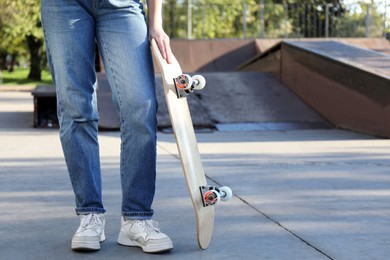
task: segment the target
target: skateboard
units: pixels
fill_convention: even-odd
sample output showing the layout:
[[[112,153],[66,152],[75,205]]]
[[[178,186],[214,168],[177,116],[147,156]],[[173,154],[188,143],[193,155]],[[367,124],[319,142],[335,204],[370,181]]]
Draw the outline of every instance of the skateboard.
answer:
[[[198,244],[201,249],[206,249],[209,245],[212,236],[214,225],[214,205],[221,200],[229,200],[232,196],[232,192],[230,188],[226,187],[219,188],[214,186],[208,185],[198,148],[194,129],[187,101],[187,96],[191,94],[194,90],[200,90],[205,86],[206,82],[203,76],[199,75],[191,76],[182,73],[181,67],[174,56],[172,56],[172,64],[168,64],[162,56],[154,39],[151,39],[151,48],[154,59],[161,73],[162,77],[164,92],[172,126],[175,137],[188,190],[194,208],[197,227],[197,238]]]

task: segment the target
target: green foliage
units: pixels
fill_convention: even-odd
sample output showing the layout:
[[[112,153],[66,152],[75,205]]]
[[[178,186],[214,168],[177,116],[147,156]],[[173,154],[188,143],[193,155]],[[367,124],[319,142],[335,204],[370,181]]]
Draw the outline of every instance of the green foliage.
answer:
[[[380,13],[377,5],[371,4],[369,12],[370,14],[370,25],[366,33],[366,24],[367,4],[358,4],[353,4],[345,7],[345,11],[342,17],[338,17],[334,19],[335,28],[333,36],[338,37],[365,37],[367,33],[372,37],[380,37],[384,35],[384,19],[383,14]]]
[[[31,66],[28,78],[39,80],[41,77],[41,66],[44,59],[43,45],[44,39],[40,19],[40,1],[34,0],[0,0],[0,37],[2,40],[0,43],[0,53],[12,54],[13,56],[22,55],[29,56]]]
[[[10,53],[27,54],[26,37],[32,36],[38,40],[43,40],[43,34],[40,21],[40,8],[39,1],[35,0],[0,0],[0,37],[3,41],[0,41],[0,48]]]
[[[325,37],[326,33],[331,37],[348,37],[365,36],[365,13],[366,3],[359,1],[355,4],[363,10],[360,14],[352,11],[354,5],[345,5],[343,0],[211,0],[186,0],[182,1],[174,0],[167,0],[164,9],[164,26],[170,36],[174,38],[187,38],[188,31],[187,27],[189,10],[188,3],[192,2],[192,17],[191,21],[192,31],[192,38],[222,38],[267,37],[271,38],[288,37]],[[371,21],[370,36],[380,36],[383,32],[383,20],[374,3],[371,9]],[[326,22],[330,23],[328,32],[326,26]],[[328,13],[328,19],[325,18]]]

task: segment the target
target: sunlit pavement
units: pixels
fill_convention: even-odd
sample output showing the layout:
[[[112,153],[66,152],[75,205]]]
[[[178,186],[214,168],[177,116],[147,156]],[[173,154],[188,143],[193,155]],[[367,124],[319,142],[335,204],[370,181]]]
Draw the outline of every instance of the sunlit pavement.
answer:
[[[173,134],[158,133],[158,175],[156,195],[154,204],[155,216],[163,232],[168,234],[174,242],[174,251],[158,256],[145,254],[138,248],[130,248],[117,245],[116,241],[119,227],[121,197],[119,174],[119,132],[100,132],[104,203],[107,210],[106,240],[100,251],[92,253],[75,253],[70,248],[70,240],[78,225],[78,218],[74,213],[74,200],[56,129],[33,129],[33,105],[31,93],[25,92],[0,92],[0,245],[1,259],[132,259],[164,258],[171,259],[214,259],[218,258],[235,259],[243,258],[254,259],[387,259],[390,253],[390,140],[339,130],[253,131],[213,132],[198,134],[199,147],[210,184],[226,185],[232,187],[234,194],[233,199],[216,207],[216,219],[213,239],[208,250],[202,250],[197,247],[194,213],[187,192]]]

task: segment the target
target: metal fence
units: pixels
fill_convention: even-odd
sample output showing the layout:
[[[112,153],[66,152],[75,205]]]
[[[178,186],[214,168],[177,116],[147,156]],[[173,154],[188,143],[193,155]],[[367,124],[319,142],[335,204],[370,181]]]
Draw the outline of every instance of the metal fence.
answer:
[[[163,8],[163,18],[165,31],[173,38],[187,38],[191,39],[200,38],[285,38],[308,37],[374,37],[385,36],[389,30],[390,6],[390,0],[376,1],[374,5],[359,2],[347,4],[264,4],[264,0],[247,1],[243,3],[227,1],[223,4],[217,4],[206,0],[207,4],[186,0],[184,1],[165,1]]]

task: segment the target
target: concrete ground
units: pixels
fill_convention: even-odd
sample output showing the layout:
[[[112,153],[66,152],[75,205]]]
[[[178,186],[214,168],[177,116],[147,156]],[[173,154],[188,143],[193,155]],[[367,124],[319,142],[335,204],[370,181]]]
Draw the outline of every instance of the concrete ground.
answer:
[[[194,214],[186,189],[173,135],[160,133],[158,137],[158,172],[157,189],[154,206],[155,216],[163,231],[173,239],[175,248],[172,252],[160,255],[146,255],[139,249],[116,245],[120,214],[119,151],[119,132],[100,132],[104,200],[107,211],[106,239],[100,251],[92,253],[75,253],[70,248],[70,240],[78,225],[78,218],[74,213],[74,200],[56,129],[32,129],[32,98],[29,92],[0,92],[0,259],[220,259],[389,259],[390,248],[390,141],[350,132],[331,129],[327,130],[216,132],[198,134],[199,145],[209,182],[230,186],[234,192],[233,200],[218,205],[213,239],[208,250],[201,250],[197,247]]]

